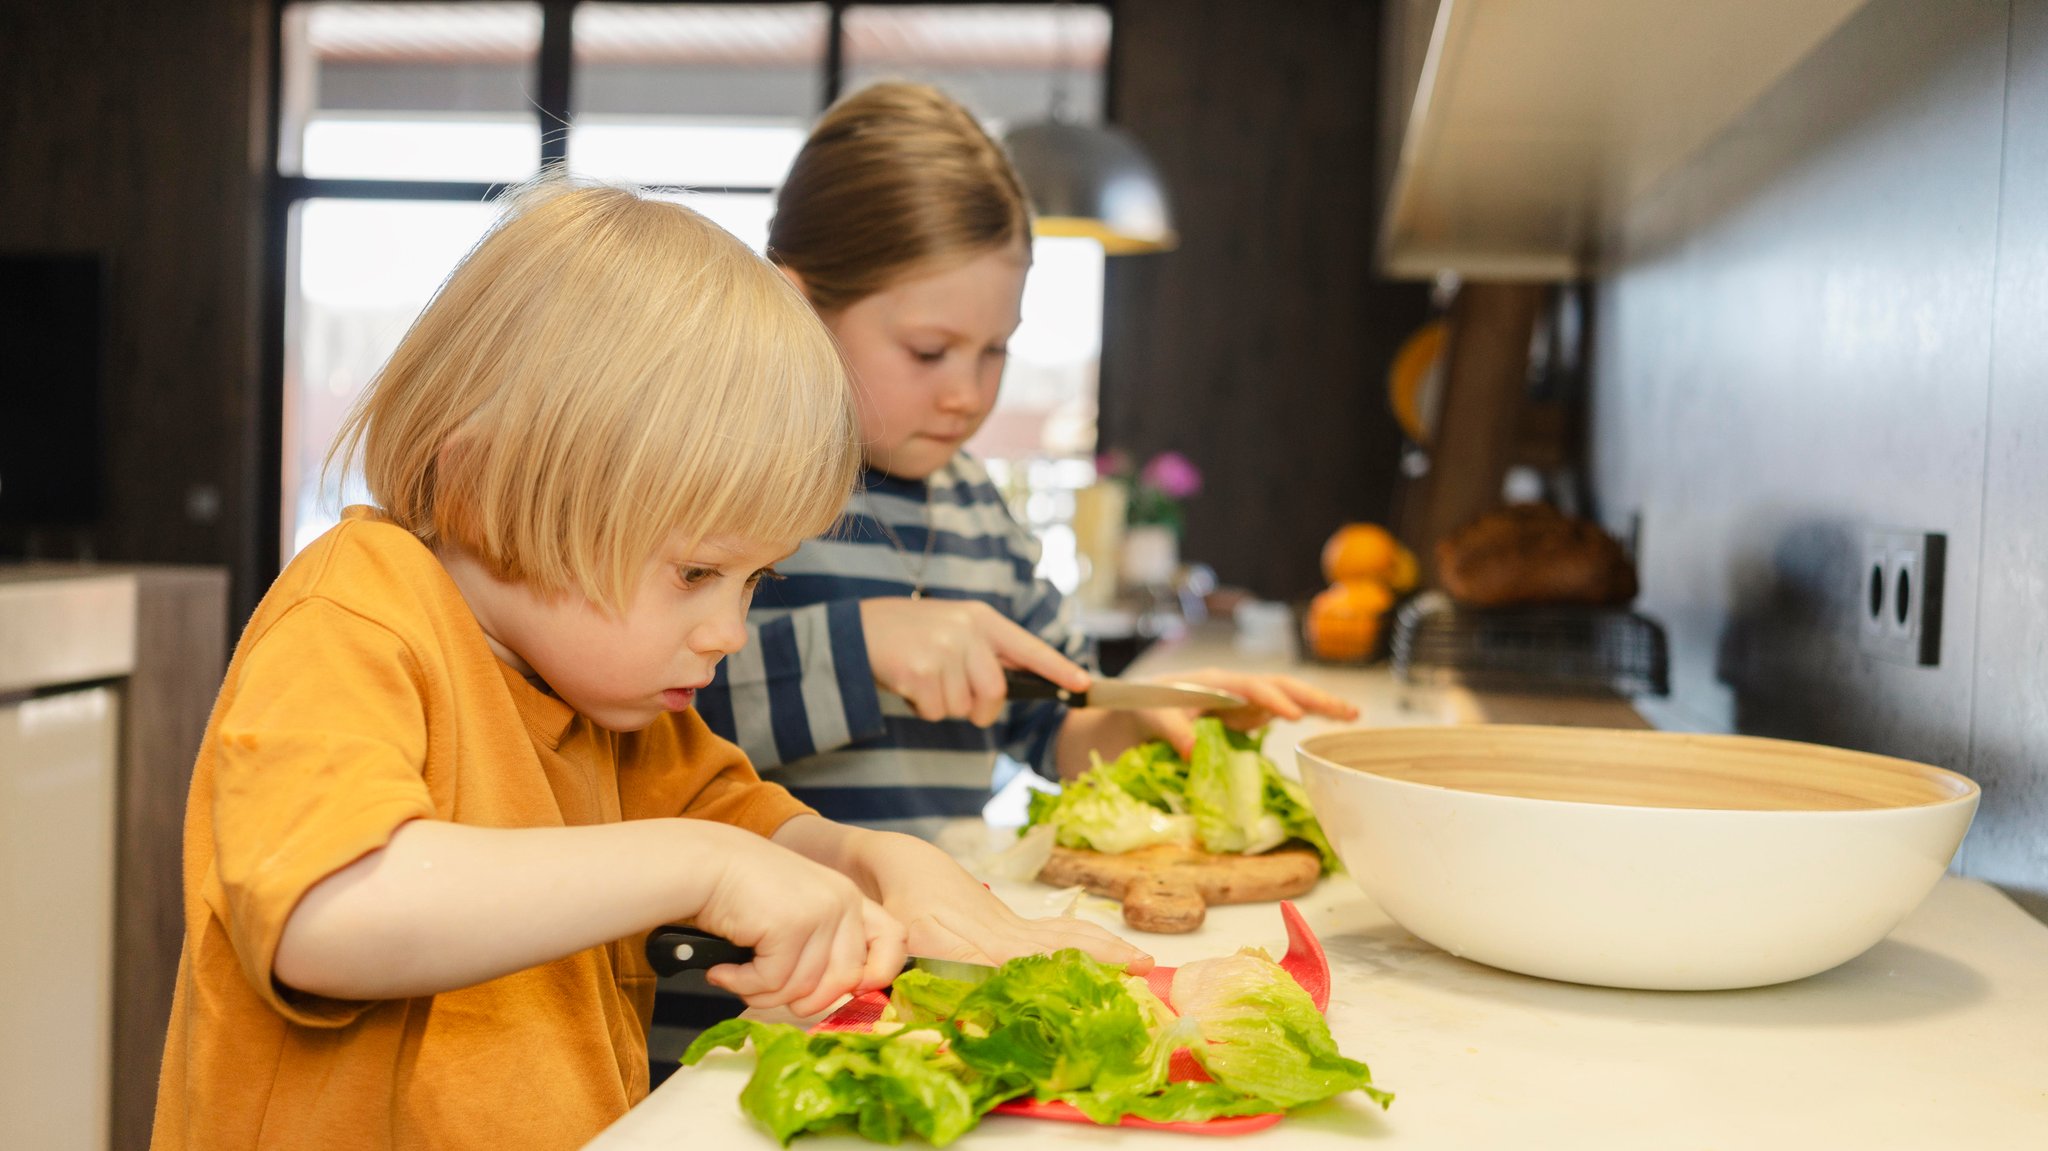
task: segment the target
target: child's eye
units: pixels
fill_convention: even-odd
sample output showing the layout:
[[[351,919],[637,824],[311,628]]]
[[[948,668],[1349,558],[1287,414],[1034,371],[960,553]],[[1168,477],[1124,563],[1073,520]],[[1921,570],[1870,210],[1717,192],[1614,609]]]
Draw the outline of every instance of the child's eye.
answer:
[[[1004,358],[1008,355],[1008,350],[1006,346],[995,346],[985,350],[984,355],[996,358]]]
[[[755,572],[747,579],[747,586],[750,591],[764,581],[778,581],[786,578],[773,568],[769,567]]]
[[[684,588],[696,588],[717,577],[720,573],[714,568],[691,565],[683,565],[678,568],[679,580]]]
[[[928,350],[912,348],[913,357],[920,363],[927,364],[935,364],[943,360],[945,356],[945,349]]]

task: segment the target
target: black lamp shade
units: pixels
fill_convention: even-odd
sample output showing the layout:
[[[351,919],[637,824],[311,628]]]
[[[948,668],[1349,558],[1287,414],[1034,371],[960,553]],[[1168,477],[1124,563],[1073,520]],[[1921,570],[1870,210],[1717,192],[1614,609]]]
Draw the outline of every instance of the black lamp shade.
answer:
[[[1177,243],[1169,201],[1158,173],[1135,140],[1114,126],[1042,121],[1018,127],[1006,134],[1004,144],[1034,206],[1037,235],[1090,237],[1099,240],[1109,255],[1171,250]]]

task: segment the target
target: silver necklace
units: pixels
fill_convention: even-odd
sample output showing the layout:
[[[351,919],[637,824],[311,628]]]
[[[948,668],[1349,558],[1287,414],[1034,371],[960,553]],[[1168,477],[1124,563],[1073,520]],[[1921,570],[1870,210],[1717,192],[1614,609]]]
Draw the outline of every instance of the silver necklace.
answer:
[[[936,534],[933,523],[931,484],[928,478],[925,482],[925,495],[921,511],[925,535],[924,549],[917,563],[912,566],[907,548],[882,514],[871,492],[862,492],[871,514],[902,560],[911,577],[912,589],[909,598],[914,601],[923,599],[926,572],[933,556]]]

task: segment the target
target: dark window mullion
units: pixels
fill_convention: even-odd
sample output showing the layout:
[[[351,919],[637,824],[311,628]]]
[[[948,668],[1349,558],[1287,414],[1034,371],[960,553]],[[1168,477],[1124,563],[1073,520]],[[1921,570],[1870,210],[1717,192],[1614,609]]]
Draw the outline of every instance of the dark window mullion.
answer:
[[[276,198],[287,206],[308,199],[398,200],[488,202],[500,196],[510,185],[503,182],[438,181],[277,177]],[[642,184],[644,191],[661,194],[682,194],[705,193],[752,195],[773,195],[777,188],[769,186],[721,185]]]
[[[832,0],[829,7],[826,49],[823,66],[821,111],[830,107],[841,95],[844,84],[844,16],[847,3],[843,0]]]
[[[276,180],[276,195],[288,204],[312,198],[335,199],[450,201],[487,201],[495,198],[511,185],[507,182],[410,180],[404,179],[326,178],[283,176]]]
[[[544,0],[542,33],[538,61],[538,113],[541,125],[540,164],[543,171],[565,166],[570,120],[572,81],[572,24],[576,0]]]

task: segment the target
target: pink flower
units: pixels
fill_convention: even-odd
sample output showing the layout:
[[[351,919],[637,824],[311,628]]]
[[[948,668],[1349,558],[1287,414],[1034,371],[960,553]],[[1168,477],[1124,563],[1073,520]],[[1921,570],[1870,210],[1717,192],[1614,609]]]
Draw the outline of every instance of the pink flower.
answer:
[[[1154,456],[1141,473],[1140,482],[1173,499],[1184,499],[1199,493],[1203,484],[1199,470],[1182,453],[1167,451]]]
[[[1098,455],[1096,462],[1096,470],[1099,477],[1106,478],[1127,478],[1131,470],[1132,464],[1129,454],[1119,448],[1113,448]]]

